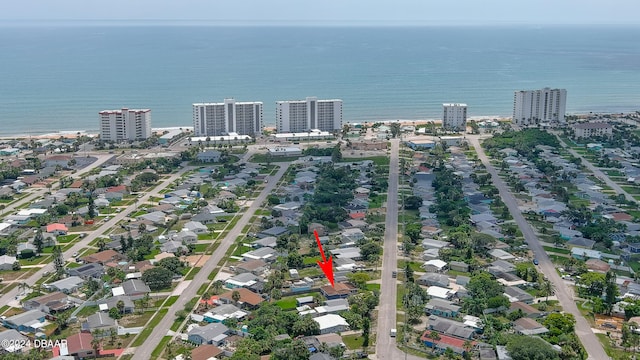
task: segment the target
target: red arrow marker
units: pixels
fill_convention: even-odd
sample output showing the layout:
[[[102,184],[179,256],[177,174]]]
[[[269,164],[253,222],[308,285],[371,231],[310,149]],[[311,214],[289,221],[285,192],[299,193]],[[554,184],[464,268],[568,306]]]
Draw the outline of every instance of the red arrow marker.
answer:
[[[326,259],[318,234],[316,230],[314,230],[314,235],[323,261],[316,261],[330,282],[332,287],[334,287],[334,280],[332,264],[332,256],[330,256],[329,260]]]

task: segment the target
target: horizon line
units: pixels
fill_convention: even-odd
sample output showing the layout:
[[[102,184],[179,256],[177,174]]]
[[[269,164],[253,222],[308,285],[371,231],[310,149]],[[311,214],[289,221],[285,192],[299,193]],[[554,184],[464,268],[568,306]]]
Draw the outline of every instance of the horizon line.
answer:
[[[458,20],[455,22],[439,20],[330,20],[237,20],[211,19],[91,19],[0,19],[0,25],[66,25],[70,26],[79,25],[97,25],[102,24],[143,26],[160,25],[185,26],[241,26],[245,27],[256,26],[271,26],[276,27],[283,26],[309,27],[313,26],[332,27],[338,26],[351,27],[502,27],[506,26],[563,27],[585,26],[592,27],[604,26],[611,27],[639,27],[640,23],[628,22],[601,22],[597,23],[591,22],[573,22],[567,23],[545,22],[541,23],[537,22],[489,20],[471,21]]]

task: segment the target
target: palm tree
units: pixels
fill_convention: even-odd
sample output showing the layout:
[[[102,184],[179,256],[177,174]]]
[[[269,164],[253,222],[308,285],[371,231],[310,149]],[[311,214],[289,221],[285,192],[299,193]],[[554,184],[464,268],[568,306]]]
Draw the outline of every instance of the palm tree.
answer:
[[[236,305],[238,305],[237,304],[241,297],[241,295],[238,290],[234,290],[232,293],[232,299]]]
[[[117,308],[120,314],[124,314],[124,311],[125,305],[123,300],[119,300],[116,305]]]
[[[435,351],[436,345],[436,341],[440,340],[441,338],[437,331],[432,331],[429,333],[429,337],[432,341],[432,350]]]
[[[543,279],[540,285],[542,291],[546,294],[546,298],[545,302],[548,303],[548,297],[552,294],[554,293],[555,288],[552,282],[549,280]]]

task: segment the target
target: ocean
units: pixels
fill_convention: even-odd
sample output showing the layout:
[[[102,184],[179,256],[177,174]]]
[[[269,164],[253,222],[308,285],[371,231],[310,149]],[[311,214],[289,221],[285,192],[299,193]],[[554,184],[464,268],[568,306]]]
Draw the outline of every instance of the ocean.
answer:
[[[441,117],[442,102],[467,102],[469,116],[511,116],[514,91],[547,87],[568,89],[567,109],[569,113],[602,112],[624,112],[640,110],[640,27],[534,26],[437,27],[255,26],[184,26],[156,24],[140,26],[136,22],[107,24],[38,24],[0,23],[0,136],[45,133],[67,130],[97,131],[99,110],[123,108],[151,108],[153,128],[192,125],[191,104],[195,102],[221,102],[224,98],[264,102],[264,121],[267,126],[275,123],[275,101],[302,99],[308,96],[343,99],[344,123],[396,119],[415,120]]]

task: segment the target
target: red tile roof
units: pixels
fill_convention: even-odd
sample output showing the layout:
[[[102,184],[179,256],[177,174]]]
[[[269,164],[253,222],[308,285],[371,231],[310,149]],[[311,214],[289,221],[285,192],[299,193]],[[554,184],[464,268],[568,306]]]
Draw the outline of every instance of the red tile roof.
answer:
[[[207,344],[205,345],[201,345],[191,351],[191,356],[193,360],[206,360],[212,357],[216,357],[224,352],[224,351],[216,346]]]
[[[228,301],[233,301],[232,298],[233,291],[238,291],[240,294],[240,298],[239,302],[248,304],[252,306],[257,306],[265,300],[261,296],[245,288],[238,288],[231,291],[221,294],[219,297]]]
[[[69,354],[76,354],[80,352],[89,351],[93,350],[91,343],[94,337],[90,333],[86,333],[82,332],[77,334],[72,335],[67,338],[67,347]]]
[[[47,225],[46,232],[50,233],[56,231],[68,231],[68,229],[66,225],[59,223],[55,223]]]
[[[435,343],[441,347],[447,346],[462,349],[464,349],[464,344],[467,340],[454,337],[446,335],[439,333],[439,340],[435,340],[435,342]],[[427,330],[421,337],[421,341],[434,342],[430,337],[432,330]],[[471,342],[472,345],[475,345],[475,342]]]

